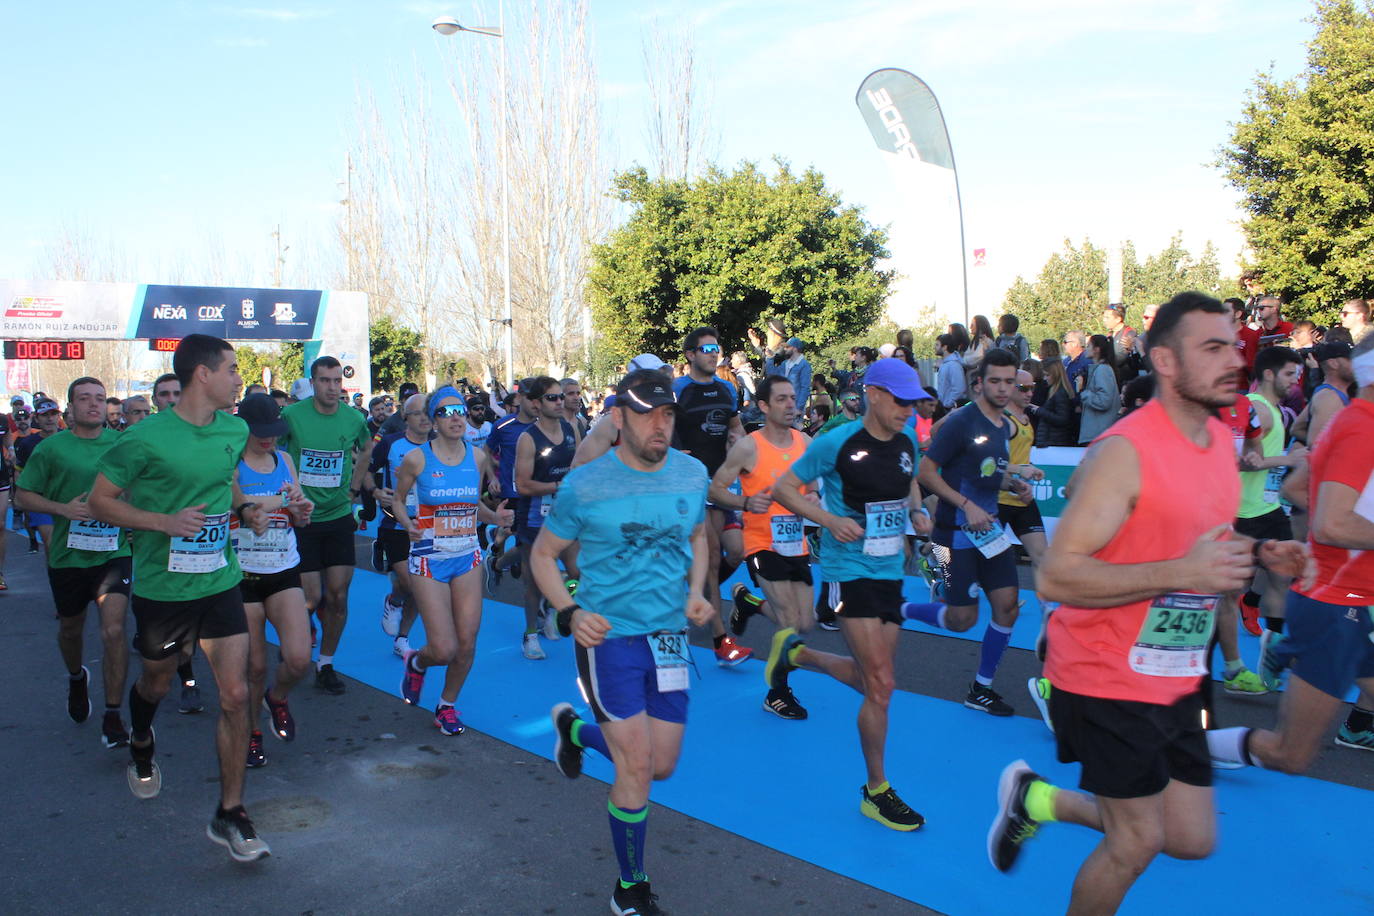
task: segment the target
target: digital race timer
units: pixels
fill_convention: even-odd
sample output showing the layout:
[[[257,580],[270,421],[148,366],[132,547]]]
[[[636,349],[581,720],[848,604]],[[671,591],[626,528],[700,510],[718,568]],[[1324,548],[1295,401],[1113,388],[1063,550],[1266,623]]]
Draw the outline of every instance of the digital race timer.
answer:
[[[5,340],[3,344],[3,357],[7,360],[81,360],[85,358],[86,343],[82,341],[68,340]]]

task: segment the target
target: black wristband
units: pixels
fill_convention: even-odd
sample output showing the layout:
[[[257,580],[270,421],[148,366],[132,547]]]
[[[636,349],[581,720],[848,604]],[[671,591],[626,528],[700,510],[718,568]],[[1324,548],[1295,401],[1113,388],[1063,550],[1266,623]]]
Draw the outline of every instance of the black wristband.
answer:
[[[1262,565],[1260,558],[1260,553],[1262,546],[1273,539],[1267,538],[1261,538],[1254,541],[1252,548],[1252,557],[1256,565]]]
[[[579,605],[575,603],[556,612],[556,622],[559,633],[565,638],[571,636],[571,619],[576,610],[581,609]]]

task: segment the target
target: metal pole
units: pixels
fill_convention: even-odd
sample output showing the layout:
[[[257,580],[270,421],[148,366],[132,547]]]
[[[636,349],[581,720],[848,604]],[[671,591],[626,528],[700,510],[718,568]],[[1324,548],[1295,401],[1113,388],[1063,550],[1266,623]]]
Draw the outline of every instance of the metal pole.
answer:
[[[501,159],[504,267],[504,344],[506,369],[505,380],[507,391],[514,388],[513,370],[513,325],[511,285],[510,209],[508,171],[508,84],[506,42],[504,23],[504,2],[500,2],[499,9],[501,40],[501,92],[500,96],[501,114]]]

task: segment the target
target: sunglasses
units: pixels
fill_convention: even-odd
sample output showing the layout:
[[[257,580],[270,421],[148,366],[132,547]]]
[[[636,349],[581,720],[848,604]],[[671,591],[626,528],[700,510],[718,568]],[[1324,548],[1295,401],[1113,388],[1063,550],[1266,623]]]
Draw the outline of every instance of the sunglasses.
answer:
[[[543,395],[543,400],[551,402],[560,402],[564,401],[566,396],[560,393],[561,394],[547,394]]]
[[[447,418],[457,416],[467,416],[467,407],[462,404],[451,404],[436,408],[435,413],[435,418]]]
[[[1032,391],[1034,386],[1032,385],[1016,385],[1016,390],[1024,393]]]
[[[699,346],[696,348],[698,352],[710,354],[717,354],[721,352],[721,348],[719,344],[705,344]]]

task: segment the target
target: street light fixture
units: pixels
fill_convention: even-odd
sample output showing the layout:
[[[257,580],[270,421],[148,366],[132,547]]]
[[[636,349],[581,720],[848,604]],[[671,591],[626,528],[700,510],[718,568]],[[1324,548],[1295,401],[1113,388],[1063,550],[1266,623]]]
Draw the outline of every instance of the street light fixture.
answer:
[[[501,3],[498,27],[480,26],[472,27],[464,26],[453,16],[441,16],[432,21],[432,28],[441,35],[450,36],[460,32],[468,32],[502,39],[500,58],[500,88],[501,122],[500,162],[502,189],[504,319],[500,322],[504,325],[505,377],[507,391],[514,388],[513,367],[513,325],[511,289],[510,221],[509,204],[507,101],[508,92],[506,50],[504,39],[504,3]]]

